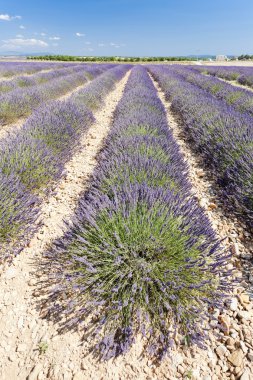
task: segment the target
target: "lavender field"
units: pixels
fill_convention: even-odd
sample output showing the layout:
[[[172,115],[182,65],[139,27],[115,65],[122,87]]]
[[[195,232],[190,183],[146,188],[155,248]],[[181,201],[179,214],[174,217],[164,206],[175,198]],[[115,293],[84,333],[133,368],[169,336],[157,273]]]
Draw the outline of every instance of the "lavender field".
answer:
[[[250,380],[253,376],[253,266],[253,67],[144,64],[139,65],[47,62],[0,62],[0,335],[4,337],[0,345],[0,379],[78,380],[83,379],[115,379],[120,367],[121,379],[180,379],[211,380],[234,379]]]

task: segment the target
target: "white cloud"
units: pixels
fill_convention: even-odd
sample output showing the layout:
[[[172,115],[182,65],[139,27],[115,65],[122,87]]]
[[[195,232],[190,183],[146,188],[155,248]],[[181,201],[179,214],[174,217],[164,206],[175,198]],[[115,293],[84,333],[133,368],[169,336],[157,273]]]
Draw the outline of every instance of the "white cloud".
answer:
[[[40,35],[44,37],[45,35],[46,37],[46,33],[40,33]]]
[[[4,48],[12,48],[31,47],[46,47],[49,45],[44,41],[36,39],[30,39],[16,38],[14,39],[3,40],[4,43],[5,44],[1,46]]]
[[[90,41],[86,41],[85,44],[87,45],[91,45],[91,42]]]
[[[59,40],[62,38],[55,36],[53,37],[49,37],[49,40],[56,40],[54,41]]]
[[[102,47],[107,46],[103,43],[99,43],[98,46],[100,47]]]
[[[125,46],[125,44],[117,44],[113,42],[110,42],[110,46],[114,47],[115,48],[119,48]]]
[[[16,38],[23,38],[24,36],[20,34],[18,34],[17,33]]]
[[[84,34],[77,32],[74,34],[78,37],[83,37],[86,35]]]
[[[19,28],[21,29],[25,29],[27,28],[23,25],[20,25]]]
[[[16,19],[21,19],[21,16],[11,16],[7,14],[0,14],[0,20],[6,21],[10,21]]]

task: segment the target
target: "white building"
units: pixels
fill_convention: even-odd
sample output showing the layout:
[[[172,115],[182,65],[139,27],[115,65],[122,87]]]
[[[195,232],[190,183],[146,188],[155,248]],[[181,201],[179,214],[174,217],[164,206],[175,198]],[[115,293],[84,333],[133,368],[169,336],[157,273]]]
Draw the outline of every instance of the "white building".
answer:
[[[216,57],[216,61],[220,61],[218,62],[223,61],[228,61],[228,57],[225,55],[217,55]]]

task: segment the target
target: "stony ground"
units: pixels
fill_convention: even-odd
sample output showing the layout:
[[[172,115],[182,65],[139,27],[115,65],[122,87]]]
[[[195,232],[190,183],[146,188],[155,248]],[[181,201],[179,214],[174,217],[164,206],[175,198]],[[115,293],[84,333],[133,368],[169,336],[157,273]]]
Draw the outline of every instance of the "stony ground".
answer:
[[[125,356],[106,362],[99,362],[90,352],[93,343],[81,331],[59,333],[59,325],[48,320],[44,302],[45,298],[44,288],[45,275],[39,271],[43,252],[52,239],[61,235],[64,230],[64,219],[71,219],[79,195],[87,185],[89,177],[96,164],[96,156],[108,132],[114,110],[121,96],[128,77],[129,72],[118,84],[115,90],[106,97],[105,107],[95,115],[97,122],[83,138],[81,142],[81,147],[66,167],[65,177],[57,185],[51,197],[44,202],[41,219],[42,226],[27,248],[15,259],[13,265],[4,269],[0,281],[0,380],[46,380],[103,380],[152,380],[175,379],[210,380],[236,379],[247,380],[253,379],[253,305],[250,292],[253,284],[252,255],[253,251],[252,236],[245,226],[227,210],[211,175],[201,159],[192,151],[178,119],[171,111],[170,103],[165,102],[163,94],[157,86],[159,95],[166,106],[169,124],[189,166],[189,172],[194,194],[198,199],[200,204],[206,211],[217,233],[224,241],[224,246],[232,251],[233,255],[230,265],[236,267],[234,275],[239,281],[231,298],[231,302],[225,310],[213,310],[214,320],[210,321],[211,338],[206,351],[193,347],[179,347],[166,359],[160,364],[154,363],[142,354],[142,343],[138,337],[134,346]]]

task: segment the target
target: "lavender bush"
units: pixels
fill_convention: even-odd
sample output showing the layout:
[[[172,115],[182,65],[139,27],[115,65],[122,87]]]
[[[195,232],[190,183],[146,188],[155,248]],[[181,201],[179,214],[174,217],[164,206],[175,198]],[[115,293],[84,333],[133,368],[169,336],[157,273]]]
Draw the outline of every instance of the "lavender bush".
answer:
[[[189,67],[183,67],[179,65],[170,65],[170,70],[180,75],[187,81],[209,92],[214,96],[219,99],[224,100],[227,104],[231,105],[241,112],[248,112],[252,117],[253,113],[253,92],[248,90],[238,88],[225,82],[221,81],[217,78],[204,76],[201,74],[197,73]]]
[[[38,198],[31,194],[20,181],[18,177],[12,174],[6,176],[0,170],[0,264],[7,261],[10,261],[14,254],[18,253],[19,244],[15,244],[14,251],[12,246],[13,241],[19,242],[30,235],[33,229],[33,225],[38,215],[38,206],[40,202]]]
[[[63,102],[55,101],[38,108],[28,119],[23,127],[18,131],[16,135],[12,135],[0,142],[0,173],[4,179],[3,183],[7,190],[0,193],[0,205],[5,204],[2,215],[0,212],[0,228],[2,239],[0,246],[0,261],[6,259],[6,248],[9,253],[8,259],[16,249],[19,237],[19,231],[23,231],[24,235],[32,229],[27,224],[33,220],[28,215],[34,216],[35,206],[39,204],[41,198],[34,198],[33,193],[40,194],[49,190],[52,182],[57,180],[62,174],[65,164],[71,157],[80,140],[81,134],[86,132],[95,120],[91,111],[86,107],[85,102],[76,104],[71,99]],[[113,86],[127,71],[129,67],[123,67],[119,69],[115,67],[101,75],[101,81],[96,83],[102,86],[108,75],[111,81],[111,86],[104,92],[104,96],[111,90]],[[13,183],[12,177],[16,179],[12,194],[7,187]],[[27,209],[27,218],[22,214],[24,207],[31,204],[31,209]],[[93,75],[98,75],[101,69],[93,68]],[[92,94],[93,87],[92,82],[87,87]],[[5,201],[12,195],[12,200]],[[13,191],[19,187],[21,191]],[[103,101],[102,96],[100,100],[101,106]],[[20,197],[22,192],[25,197]],[[14,221],[8,226],[9,221]],[[11,206],[15,204],[15,208]]]
[[[191,188],[187,178],[187,167],[168,127],[165,110],[145,69],[141,67],[135,67],[116,110],[112,129],[98,158],[99,163],[94,173],[89,191],[80,198],[73,227],[61,239],[57,240],[48,254],[52,276],[56,273],[55,279],[57,286],[52,293],[53,306],[51,312],[60,315],[63,295],[68,294],[70,299],[64,312],[71,315],[67,325],[73,327],[87,316],[95,323],[95,337],[98,341],[97,348],[104,360],[126,352],[134,342],[137,335],[142,334],[148,353],[161,358],[174,345],[179,333],[184,341],[201,345],[206,337],[205,322],[209,307],[221,307],[228,288],[225,266],[227,259],[218,242],[207,218],[191,194]],[[75,318],[70,318],[74,310]]]
[[[221,67],[213,66],[215,67],[209,66],[210,67],[205,66],[201,66],[197,68],[196,67],[191,67],[193,68],[197,71],[214,76],[227,80],[231,81],[235,80],[239,83],[250,87],[253,87],[253,68],[251,67]]]
[[[243,158],[245,168],[251,168],[253,142],[252,116],[238,112],[231,106],[220,100],[216,99],[210,94],[194,85],[189,83],[181,76],[169,69],[164,67],[149,66],[151,72],[157,80],[164,91],[167,99],[171,101],[172,107],[181,117],[188,134],[198,151],[204,156],[206,160],[212,168],[218,182],[224,190],[224,194],[233,209],[244,217],[245,221],[251,225],[253,224],[253,210],[252,205],[253,195],[250,189],[253,185],[253,178],[249,175],[248,170],[241,170],[242,167],[240,163]],[[235,190],[233,196],[231,196],[231,189]]]
[[[36,86],[32,86],[25,88],[20,88],[10,92],[2,94],[0,97],[0,126],[14,121],[20,117],[29,115],[36,107],[45,102],[56,98],[72,90],[77,86],[85,84],[87,81],[86,73],[90,72],[90,75],[95,76],[108,69],[110,65],[96,65],[100,67],[92,67],[91,70],[87,67],[81,71],[78,66],[78,72],[77,72],[53,79],[43,84]]]

